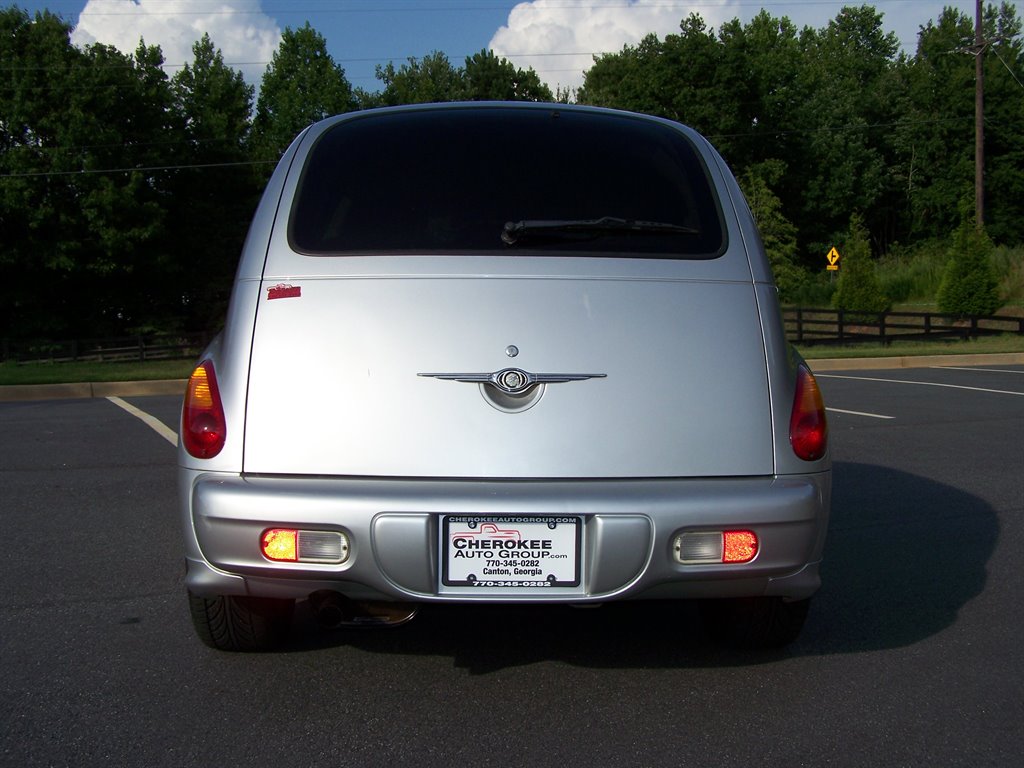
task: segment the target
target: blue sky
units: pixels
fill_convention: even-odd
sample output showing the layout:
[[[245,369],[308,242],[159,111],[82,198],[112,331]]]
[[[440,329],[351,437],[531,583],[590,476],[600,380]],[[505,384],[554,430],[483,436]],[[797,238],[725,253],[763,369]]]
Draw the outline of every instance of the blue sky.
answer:
[[[857,5],[856,0],[796,0],[760,3],[748,0],[520,0],[201,0],[21,0],[15,4],[32,12],[46,8],[78,26],[73,39],[79,45],[98,40],[131,52],[142,34],[148,44],[160,44],[170,65],[191,60],[191,45],[205,30],[223,51],[225,60],[243,71],[250,81],[257,82],[276,45],[282,29],[309,23],[325,37],[330,54],[343,66],[352,84],[373,91],[381,85],[374,77],[374,65],[443,51],[455,65],[482,48],[491,48],[523,67],[532,66],[550,86],[577,87],[594,53],[618,50],[652,32],[661,37],[678,29],[679,20],[696,11],[714,28],[734,16],[746,21],[763,7],[776,16],[788,16],[799,26],[821,27],[846,4]],[[885,14],[885,29],[896,32],[909,52],[914,50],[917,28],[938,16],[944,4],[959,8],[973,16],[974,0],[876,0],[872,4]]]

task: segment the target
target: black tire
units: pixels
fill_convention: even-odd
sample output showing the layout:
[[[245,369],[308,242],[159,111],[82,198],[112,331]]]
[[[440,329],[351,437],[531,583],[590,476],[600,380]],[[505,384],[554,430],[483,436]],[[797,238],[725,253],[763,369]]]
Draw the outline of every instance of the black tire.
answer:
[[[273,650],[281,646],[287,636],[296,601],[285,599],[226,596],[207,598],[188,592],[190,613],[197,634],[204,644],[218,650],[252,652]]]
[[[716,642],[732,648],[751,649],[776,649],[788,645],[798,637],[805,622],[810,603],[809,599],[788,602],[778,597],[753,597],[734,599],[710,600],[701,602],[701,613],[705,628],[709,634]]]

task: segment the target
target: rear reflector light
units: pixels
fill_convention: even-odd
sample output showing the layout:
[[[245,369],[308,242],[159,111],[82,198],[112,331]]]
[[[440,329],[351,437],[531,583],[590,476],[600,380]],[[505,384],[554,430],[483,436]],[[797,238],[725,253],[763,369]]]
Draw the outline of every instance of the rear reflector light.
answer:
[[[226,438],[226,422],[213,365],[208,359],[196,367],[189,379],[182,412],[182,442],[187,452],[197,458],[207,459],[216,456],[223,448]]]
[[[827,449],[827,424],[824,403],[818,386],[812,374],[803,364],[798,369],[794,400],[790,424],[790,441],[796,456],[807,461],[813,461],[823,458]]]
[[[300,562],[311,562],[340,563],[347,559],[349,548],[347,536],[338,532],[328,531],[298,531],[298,558]]]
[[[337,531],[318,531],[287,529],[268,529],[261,535],[260,546],[261,552],[267,559],[277,562],[299,562],[339,564],[347,559],[349,551],[348,537]]]
[[[752,561],[757,555],[759,546],[758,539],[754,532],[746,530],[734,531],[708,531],[684,533],[676,537],[674,544],[675,559],[683,564],[697,564],[744,563]]]

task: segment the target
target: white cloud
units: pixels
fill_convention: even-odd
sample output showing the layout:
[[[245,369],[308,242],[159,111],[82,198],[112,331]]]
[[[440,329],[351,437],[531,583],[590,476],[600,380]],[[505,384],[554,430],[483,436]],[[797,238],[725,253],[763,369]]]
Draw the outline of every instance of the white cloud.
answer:
[[[517,4],[510,12],[507,23],[498,30],[490,41],[490,46],[497,55],[507,58],[521,68],[532,67],[549,87],[576,88],[582,84],[584,71],[592,65],[594,54],[620,51],[625,44],[635,45],[651,32],[661,38],[679,31],[681,21],[694,11],[698,11],[709,27],[714,28],[737,15],[729,0],[711,3],[706,0],[695,2],[659,0],[532,0]]]
[[[215,4],[207,0],[88,0],[71,37],[73,44],[82,47],[97,42],[111,45],[126,53],[135,52],[142,37],[147,45],[160,45],[170,72],[193,60],[192,46],[205,32],[209,34],[215,47],[221,50],[226,63],[241,71],[249,83],[257,85],[281,38],[281,31],[273,19],[262,12],[259,0],[221,0]]]

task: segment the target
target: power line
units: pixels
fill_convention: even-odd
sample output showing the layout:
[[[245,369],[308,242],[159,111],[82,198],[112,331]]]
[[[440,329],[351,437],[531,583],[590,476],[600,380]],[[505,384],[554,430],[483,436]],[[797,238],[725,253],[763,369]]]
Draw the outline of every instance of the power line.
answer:
[[[192,138],[155,141],[136,141],[129,135],[119,142],[76,146],[29,144],[20,144],[8,147],[6,151],[22,151],[43,153],[60,152],[86,152],[105,149],[123,149],[129,145],[132,149],[155,147],[173,147],[232,143],[236,140],[231,137],[212,138],[202,139]]]
[[[997,48],[993,46],[989,48],[1003,65],[1016,83],[1024,90],[1024,85],[1011,68],[1001,56]]]
[[[0,174],[0,179],[11,178],[59,177],[138,172],[155,172],[179,170],[196,169],[224,168],[276,164],[278,160],[267,160],[265,161],[247,161],[220,163],[190,164],[99,169],[85,169],[73,171],[46,171]]]

